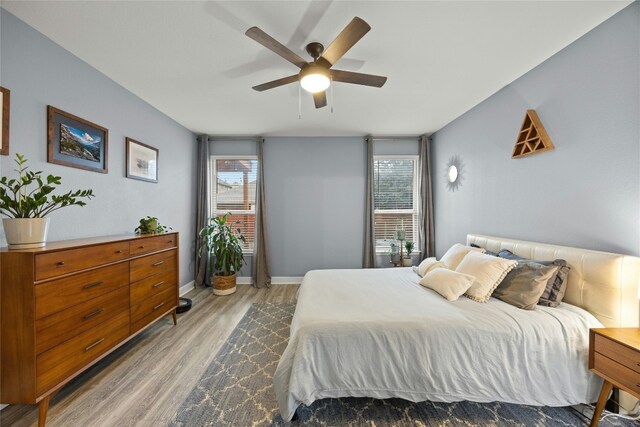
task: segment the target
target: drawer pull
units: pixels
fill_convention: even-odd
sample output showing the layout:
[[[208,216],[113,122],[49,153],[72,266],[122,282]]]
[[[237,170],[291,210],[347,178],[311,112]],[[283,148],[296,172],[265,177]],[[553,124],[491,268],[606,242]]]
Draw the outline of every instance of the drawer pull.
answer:
[[[101,343],[106,339],[104,338],[103,338],[86,347],[84,351],[88,351]]]
[[[163,262],[165,261],[159,261],[157,262],[152,264],[152,266],[159,266],[165,263]]]
[[[102,281],[97,281],[83,286],[83,289],[88,289],[93,288],[102,284],[104,282]]]
[[[114,253],[118,254],[122,253],[122,250],[118,250]]]
[[[165,281],[161,281],[157,283],[152,286],[152,288],[155,288],[165,283]]]
[[[94,311],[83,316],[83,320],[86,320],[91,318],[99,314],[105,310],[102,308],[101,308]]]
[[[57,266],[64,266],[65,264],[65,262],[63,261],[59,261],[61,262],[57,262]]]
[[[142,246],[139,246],[139,249],[144,249],[144,246],[140,245]]]
[[[173,240],[168,240],[168,243],[173,243]]]
[[[159,304],[154,307],[153,308],[154,311],[158,309],[164,305],[166,304],[163,302]]]

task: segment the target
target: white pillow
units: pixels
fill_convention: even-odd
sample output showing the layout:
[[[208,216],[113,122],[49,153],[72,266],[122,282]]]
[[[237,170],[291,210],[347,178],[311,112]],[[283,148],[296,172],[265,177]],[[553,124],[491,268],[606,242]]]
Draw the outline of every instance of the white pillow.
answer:
[[[436,268],[446,268],[446,266],[442,261],[437,261],[435,257],[430,257],[425,259],[418,265],[416,273],[422,277],[430,271]]]
[[[455,301],[471,287],[475,279],[473,276],[467,274],[461,273],[443,268],[435,268],[430,271],[421,279],[420,284],[425,287],[432,289],[450,301]]]
[[[504,278],[518,263],[517,261],[500,258],[476,252],[470,252],[465,256],[456,269],[457,272],[468,274],[475,277],[473,285],[466,291],[465,295],[471,299],[482,303],[487,302],[494,290]]]
[[[443,255],[440,261],[444,263],[446,267],[452,270],[456,270],[457,266],[468,253],[473,251],[476,252],[484,253],[486,249],[480,248],[476,248],[456,243]]]

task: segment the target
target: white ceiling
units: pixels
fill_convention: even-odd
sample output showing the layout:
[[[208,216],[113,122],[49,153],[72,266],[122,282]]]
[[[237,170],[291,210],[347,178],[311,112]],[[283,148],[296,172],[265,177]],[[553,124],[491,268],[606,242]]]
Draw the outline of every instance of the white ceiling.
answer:
[[[1,6],[193,132],[220,135],[252,134],[309,136],[388,135],[414,135],[434,132],[536,66],[632,2],[628,1],[438,1],[123,1],[3,1]],[[316,111],[310,94],[302,93],[302,118],[298,119],[298,86],[294,84],[259,93],[252,90],[251,86],[296,73],[297,68],[243,34],[254,24],[305,58],[304,45],[316,40],[327,46],[354,16],[360,16],[373,28],[334,68],[388,76],[387,84],[382,89],[335,83],[334,113],[327,107]]]

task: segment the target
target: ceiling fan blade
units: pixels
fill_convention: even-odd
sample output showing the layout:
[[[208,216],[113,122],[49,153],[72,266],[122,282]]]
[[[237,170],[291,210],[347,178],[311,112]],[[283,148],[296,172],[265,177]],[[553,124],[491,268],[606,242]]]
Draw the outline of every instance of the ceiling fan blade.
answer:
[[[387,77],[368,74],[358,73],[348,71],[338,70],[330,70],[333,81],[363,85],[377,87],[381,87],[386,83]]]
[[[324,107],[328,104],[327,103],[326,91],[321,91],[323,92],[318,92],[313,94],[313,97],[316,109]]]
[[[288,61],[301,68],[307,63],[304,59],[257,27],[254,26],[248,29],[245,33],[246,35],[264,46]]]
[[[275,80],[252,87],[255,90],[260,92],[277,87],[292,83],[298,81],[299,75],[294,75]]]
[[[371,28],[365,21],[358,17],[354,17],[352,21],[347,25],[328,47],[321,56],[318,61],[324,63],[324,65],[332,66],[368,32]]]

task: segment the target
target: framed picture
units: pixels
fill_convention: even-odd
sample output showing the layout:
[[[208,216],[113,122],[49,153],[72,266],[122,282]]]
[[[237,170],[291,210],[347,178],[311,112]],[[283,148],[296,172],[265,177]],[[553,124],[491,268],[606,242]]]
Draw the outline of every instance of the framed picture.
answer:
[[[108,168],[108,129],[76,116],[48,105],[48,162],[107,174]]]
[[[0,87],[0,103],[2,110],[1,109],[0,139],[0,155],[9,155],[9,136],[10,114],[10,92],[7,88]]]
[[[126,176],[129,178],[158,183],[158,164],[159,150],[146,144],[140,142],[127,137],[126,140]]]

